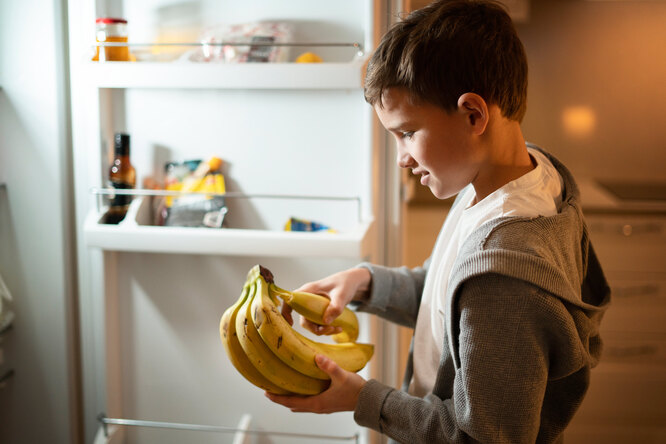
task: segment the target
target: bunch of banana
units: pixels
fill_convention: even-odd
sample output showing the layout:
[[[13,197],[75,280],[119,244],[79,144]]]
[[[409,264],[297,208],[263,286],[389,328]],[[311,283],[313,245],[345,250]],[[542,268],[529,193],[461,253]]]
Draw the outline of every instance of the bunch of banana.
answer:
[[[232,364],[249,382],[271,393],[311,395],[320,393],[326,389],[330,382],[329,376],[316,365],[314,358],[316,354],[326,355],[345,370],[356,372],[362,369],[373,355],[374,347],[369,344],[355,343],[358,336],[358,322],[354,313],[347,308],[331,325],[342,327],[342,332],[332,336],[336,344],[316,342],[298,333],[284,318],[279,309],[278,296],[296,312],[313,322],[322,324],[322,316],[329,302],[326,297],[304,292],[291,292],[275,286],[273,274],[267,269],[258,265],[249,270],[240,298],[224,312],[220,322],[220,334],[222,342]]]

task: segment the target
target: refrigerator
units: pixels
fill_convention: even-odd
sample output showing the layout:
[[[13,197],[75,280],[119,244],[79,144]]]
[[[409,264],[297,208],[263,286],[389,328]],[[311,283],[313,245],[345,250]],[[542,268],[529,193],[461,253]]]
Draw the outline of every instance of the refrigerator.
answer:
[[[74,188],[76,211],[79,301],[83,378],[83,414],[86,442],[103,443],[130,442],[248,442],[271,443],[324,442],[381,442],[380,436],[356,426],[351,412],[322,415],[295,413],[266,399],[262,390],[245,381],[228,360],[219,337],[220,315],[239,297],[247,272],[257,263],[271,270],[279,287],[291,289],[367,260],[390,265],[399,255],[398,244],[386,241],[397,233],[399,183],[390,146],[370,106],[364,100],[362,87],[366,63],[391,16],[390,2],[375,0],[340,0],[332,2],[254,0],[250,1],[68,1]],[[166,163],[210,158],[221,157],[226,186],[224,228],[164,226],[156,222],[156,209],[165,197],[147,188],[147,179],[163,183]],[[118,224],[102,223],[111,194],[108,178],[115,133],[130,134],[130,158],[138,176],[128,215]],[[232,23],[249,29],[269,22],[286,28],[286,46],[256,47],[257,52],[279,50],[281,59],[267,62],[215,61],[210,54],[240,54],[249,48],[215,34]],[[360,375],[396,385],[398,370],[395,327],[359,312],[360,341],[375,344],[375,355]],[[96,48],[96,20],[101,17],[125,18],[132,61],[91,60]],[[285,231],[285,224],[291,217],[323,224],[332,229],[314,232]],[[322,63],[295,63],[298,54],[314,52]]]

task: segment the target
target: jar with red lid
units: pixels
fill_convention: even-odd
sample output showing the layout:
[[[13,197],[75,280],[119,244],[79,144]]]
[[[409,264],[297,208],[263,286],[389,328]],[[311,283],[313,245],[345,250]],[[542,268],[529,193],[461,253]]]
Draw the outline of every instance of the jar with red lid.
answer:
[[[96,41],[100,43],[128,43],[127,20],[120,18],[105,17],[96,19]],[[128,46],[97,46],[92,61],[131,61],[131,57]]]

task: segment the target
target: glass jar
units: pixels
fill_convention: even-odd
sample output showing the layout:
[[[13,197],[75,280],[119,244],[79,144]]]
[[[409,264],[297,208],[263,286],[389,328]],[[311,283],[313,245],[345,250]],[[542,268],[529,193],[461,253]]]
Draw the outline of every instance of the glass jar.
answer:
[[[119,18],[112,18],[106,17],[96,19],[96,41],[100,43],[128,43],[127,20]],[[92,61],[130,61],[131,59],[128,46],[97,46]]]

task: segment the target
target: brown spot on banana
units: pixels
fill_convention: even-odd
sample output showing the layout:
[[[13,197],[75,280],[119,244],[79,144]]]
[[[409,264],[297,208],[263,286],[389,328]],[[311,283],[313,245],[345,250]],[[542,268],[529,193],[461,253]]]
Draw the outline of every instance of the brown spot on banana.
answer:
[[[277,348],[279,349],[281,347],[282,343],[282,339],[283,339],[281,335],[278,337],[277,344]]]
[[[272,273],[266,268],[260,265],[259,264],[260,274],[264,279],[267,283],[273,283],[274,281],[274,277]]]
[[[261,314],[265,315],[262,317],[265,318],[268,324],[272,324],[272,321],[270,316],[266,316],[265,313],[265,309],[262,308],[262,312],[264,312]]]

